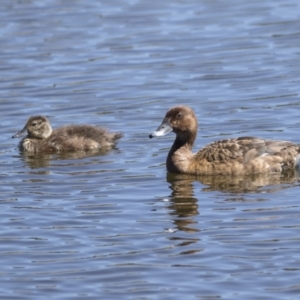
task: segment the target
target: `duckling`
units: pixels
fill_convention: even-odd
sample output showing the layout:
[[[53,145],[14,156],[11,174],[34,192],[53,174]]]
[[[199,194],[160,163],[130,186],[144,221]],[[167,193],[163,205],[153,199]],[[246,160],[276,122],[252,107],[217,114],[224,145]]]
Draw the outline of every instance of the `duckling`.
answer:
[[[122,137],[122,133],[110,133],[105,128],[88,125],[74,125],[64,126],[53,130],[48,119],[44,116],[38,115],[29,118],[23,129],[12,136],[12,138],[21,137],[27,130],[27,136],[20,141],[19,146],[20,151],[27,152],[41,153],[48,152],[57,152],[80,151],[96,150],[106,148],[110,148],[115,144],[116,140]]]
[[[289,141],[273,140],[268,140],[255,137],[240,137],[216,141],[204,147],[196,153],[192,154],[192,149],[197,133],[198,124],[196,116],[193,110],[187,106],[182,105],[171,108],[167,113],[161,124],[149,137],[151,138],[165,135],[171,132],[176,134],[175,140],[168,154],[166,162],[167,170],[172,173],[188,174],[195,175],[240,175],[270,173],[279,173],[288,169],[294,168],[298,165],[300,156],[300,146]]]

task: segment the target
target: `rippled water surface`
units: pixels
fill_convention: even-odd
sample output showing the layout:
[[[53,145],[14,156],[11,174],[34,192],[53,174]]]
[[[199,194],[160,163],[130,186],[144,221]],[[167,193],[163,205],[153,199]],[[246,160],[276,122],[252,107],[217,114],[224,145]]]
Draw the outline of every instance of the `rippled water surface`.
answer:
[[[1,180],[0,291],[1,299],[283,299],[298,299],[300,291],[300,243],[299,173],[294,171],[281,177],[219,178],[198,178],[166,173],[165,159],[175,135],[150,140],[148,136],[160,123],[167,109],[177,104],[186,104],[194,108],[201,125],[194,150],[216,139],[246,135],[299,142],[300,34],[300,5],[298,0],[252,1],[197,1],[193,0],[151,1],[140,0],[118,1],[63,1],[12,0],[3,2],[0,12],[0,103],[1,111],[0,176]],[[36,114],[46,114],[54,127],[74,123],[101,124],[113,131],[122,131],[125,135],[109,153],[26,156],[18,152],[17,143],[11,136],[23,127],[27,117]]]

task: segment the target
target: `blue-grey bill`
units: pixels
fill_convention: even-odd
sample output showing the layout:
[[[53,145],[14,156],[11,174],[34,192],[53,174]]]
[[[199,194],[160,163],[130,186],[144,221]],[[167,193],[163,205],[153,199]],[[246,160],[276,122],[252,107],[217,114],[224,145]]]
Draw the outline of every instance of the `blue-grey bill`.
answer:
[[[24,136],[24,135],[26,132],[26,127],[24,127],[24,128],[13,135],[12,138],[17,138],[23,136]]]
[[[149,138],[157,137],[166,135],[167,134],[173,131],[172,127],[170,126],[169,122],[165,121],[164,121],[153,133],[149,135]]]

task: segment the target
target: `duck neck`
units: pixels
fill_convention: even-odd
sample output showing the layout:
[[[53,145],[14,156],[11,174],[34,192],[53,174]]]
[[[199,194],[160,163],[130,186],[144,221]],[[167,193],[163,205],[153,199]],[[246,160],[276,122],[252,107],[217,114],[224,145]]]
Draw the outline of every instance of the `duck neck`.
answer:
[[[190,133],[181,134],[177,134],[176,138],[171,149],[173,149],[174,152],[180,149],[187,151],[185,150],[187,150],[191,151],[196,137],[196,132],[195,134],[188,132]]]
[[[186,169],[188,166],[189,161],[193,158],[192,149],[195,140],[196,134],[192,135],[186,135],[186,133],[183,137],[183,135],[177,135],[172,147],[171,148],[168,155],[167,160],[167,167],[168,171],[176,173],[185,173]]]

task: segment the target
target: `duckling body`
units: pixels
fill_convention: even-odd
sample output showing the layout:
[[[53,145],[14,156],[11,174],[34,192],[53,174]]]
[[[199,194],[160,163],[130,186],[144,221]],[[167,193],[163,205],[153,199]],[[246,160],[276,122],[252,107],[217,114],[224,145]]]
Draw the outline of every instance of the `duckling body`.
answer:
[[[206,146],[193,155],[192,149],[197,133],[198,124],[196,116],[191,108],[182,105],[171,108],[167,113],[161,125],[148,137],[162,136],[172,131],[176,134],[176,138],[168,154],[166,163],[168,172],[176,173],[198,175],[237,175],[267,173],[278,173],[288,169],[295,168],[299,161],[300,155],[300,146],[288,141],[267,140],[254,137],[242,137],[216,141]]]
[[[116,140],[122,137],[122,133],[112,133],[101,127],[97,127],[89,125],[74,125],[64,126],[53,130],[47,118],[43,116],[31,116],[22,130],[16,133],[13,137],[18,137],[27,131],[27,136],[22,139],[19,144],[19,149],[24,152],[38,152],[42,153],[47,152],[60,152],[83,151],[96,150],[106,148],[110,148],[115,144]]]

